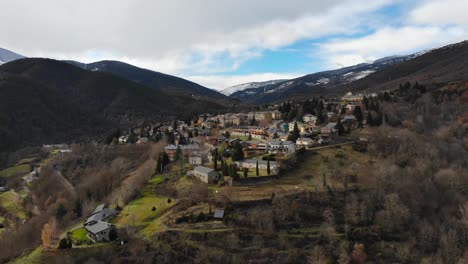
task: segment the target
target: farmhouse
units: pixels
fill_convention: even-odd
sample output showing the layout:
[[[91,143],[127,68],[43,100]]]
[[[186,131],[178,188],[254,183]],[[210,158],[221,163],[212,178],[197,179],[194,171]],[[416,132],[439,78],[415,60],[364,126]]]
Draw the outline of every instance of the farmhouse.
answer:
[[[219,179],[219,173],[217,172],[213,169],[202,166],[198,166],[194,168],[193,175],[201,181],[206,183],[210,183],[214,181]]]
[[[111,208],[104,208],[105,205],[103,204],[99,204],[94,211],[87,219],[84,224],[86,226],[95,224],[95,223],[100,221],[104,221],[116,215],[116,210]]]
[[[113,228],[112,224],[103,221],[99,221],[92,225],[86,225],[85,228],[87,232],[87,236],[94,242],[109,241],[110,239],[109,235],[112,228]]]

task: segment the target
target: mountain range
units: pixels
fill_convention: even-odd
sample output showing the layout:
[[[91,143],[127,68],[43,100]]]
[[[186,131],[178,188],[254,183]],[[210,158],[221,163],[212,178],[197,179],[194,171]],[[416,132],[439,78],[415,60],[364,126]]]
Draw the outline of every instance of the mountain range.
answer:
[[[209,91],[192,83],[179,78],[160,74],[159,82],[152,85],[127,79],[108,72],[84,70],[69,63],[50,59],[26,58],[12,61],[0,66],[0,139],[0,150],[11,150],[18,147],[37,144],[84,140],[97,136],[104,136],[119,128],[125,128],[139,125],[145,121],[153,122],[177,119],[187,120],[206,112],[216,113],[235,109],[238,100],[229,98],[216,92],[212,97]],[[166,93],[167,88],[160,88],[161,82],[171,83],[172,87],[182,90],[189,89],[188,84],[200,88],[189,95],[184,95],[183,92]],[[133,69],[131,65],[125,65],[118,63],[110,63],[111,67],[115,65]],[[206,91],[208,95],[199,95]]]
[[[401,83],[416,81],[429,87],[439,87],[456,80],[468,80],[468,41],[459,43],[428,51],[405,56],[395,56],[381,59],[371,63],[357,65],[340,69],[310,74],[291,80],[276,80],[238,85],[225,90],[221,93],[181,78],[137,67],[117,61],[102,61],[88,64],[72,61],[58,61],[49,59],[29,58],[2,49],[0,55],[1,62],[10,61],[0,65],[0,144],[0,152],[28,145],[70,141],[78,141],[97,136],[102,136],[116,129],[139,125],[145,121],[160,121],[178,119],[190,119],[199,114],[209,112],[214,113],[245,110],[254,104],[281,102],[292,99],[302,100],[316,96],[334,96],[350,92],[372,92],[396,88]]]
[[[356,81],[364,78],[374,73],[398,64],[416,58],[424,53],[417,53],[412,55],[402,56],[393,56],[380,59],[370,63],[364,63],[339,69],[310,74],[294,79],[288,80],[270,81],[259,83],[244,84],[225,89],[232,92],[237,87],[236,91],[230,94],[230,97],[237,98],[241,100],[256,103],[264,103],[273,102],[277,100],[282,100],[291,96],[300,91],[309,93],[310,96],[326,93],[327,89],[352,83]]]

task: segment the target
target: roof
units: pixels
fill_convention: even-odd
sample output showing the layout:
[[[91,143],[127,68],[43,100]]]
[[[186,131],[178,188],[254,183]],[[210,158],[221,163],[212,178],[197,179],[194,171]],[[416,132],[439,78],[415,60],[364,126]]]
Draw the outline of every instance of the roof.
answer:
[[[336,122],[332,122],[334,123],[329,123],[324,127],[329,128],[335,128],[337,124]]]
[[[94,214],[103,210],[105,205],[106,204],[99,204],[96,208],[93,213]]]
[[[111,208],[103,208],[103,209],[99,211],[94,213],[90,216],[89,216],[85,222],[85,224],[89,224],[89,223],[103,220],[113,216],[116,214],[116,210]],[[97,207],[96,209],[98,209]]]
[[[206,167],[202,166],[198,166],[196,167],[195,167],[194,171],[196,171],[202,173],[208,174],[213,171],[214,171],[213,169]]]
[[[224,216],[224,210],[220,209],[215,209],[214,216],[214,218],[223,218]]]
[[[111,228],[112,225],[109,223],[101,221],[97,221],[95,224],[86,226],[85,225],[85,229],[91,233],[95,234],[108,229]]]

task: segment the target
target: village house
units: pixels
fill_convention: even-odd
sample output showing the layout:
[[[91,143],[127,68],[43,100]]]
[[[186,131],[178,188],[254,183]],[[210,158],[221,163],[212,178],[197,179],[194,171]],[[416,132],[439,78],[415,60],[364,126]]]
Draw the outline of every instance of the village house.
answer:
[[[109,241],[110,239],[109,235],[111,230],[114,227],[110,223],[102,221],[99,221],[94,224],[85,226],[85,229],[87,233],[88,238],[95,242]]]
[[[107,220],[116,215],[116,210],[111,208],[104,208],[105,204],[101,204],[96,207],[96,208],[92,214],[87,218],[84,224],[85,226],[88,225],[92,225],[99,221],[103,221]]]
[[[283,119],[281,117],[281,112],[277,110],[272,112],[271,111],[272,117],[272,119],[275,120],[279,120]]]
[[[256,168],[257,164],[257,160],[259,169],[266,170],[267,170],[268,165],[268,161],[264,160],[248,159],[247,159],[240,161],[236,161],[235,164],[240,168],[245,168],[252,169]],[[270,161],[270,169],[272,174],[276,174],[278,172],[279,166],[277,162],[275,161]]]
[[[290,122],[288,128],[289,128],[289,132],[292,132],[294,129],[295,124],[297,124],[297,126],[299,130],[300,133],[304,133],[306,129],[306,127],[304,123],[298,122]]]
[[[198,144],[194,143],[194,144],[181,145],[175,146],[177,145],[169,145],[165,147],[165,151],[168,156],[169,156],[170,160],[173,160],[177,151],[177,148],[180,147],[180,149],[183,155],[190,155],[196,153],[200,150],[200,146]]]
[[[336,127],[337,123],[333,122],[334,123],[329,123],[325,126],[321,128],[321,136],[324,137],[329,137],[335,134],[336,134],[337,130]]]
[[[284,141],[280,139],[275,139],[269,142],[268,143],[268,150],[273,153],[280,152],[294,152],[296,151],[296,147],[294,143],[295,142],[284,140]]]
[[[128,136],[120,136],[118,139],[119,144],[126,144],[128,140]]]
[[[349,92],[344,96],[342,97],[342,101],[345,102],[347,102],[353,104],[360,104],[362,101],[364,97],[362,94],[354,95],[350,92]]]
[[[146,137],[140,137],[136,143],[137,144],[149,143],[148,142],[148,138]]]
[[[309,148],[313,146],[314,143],[312,139],[310,138],[298,138],[296,142],[296,145],[299,147]]]
[[[96,208],[92,214],[88,217],[84,223],[84,227],[87,232],[87,236],[94,242],[109,241],[110,239],[109,235],[111,230],[114,227],[109,223],[105,221],[116,215],[117,211],[114,209],[104,207],[104,204],[99,204]]]
[[[268,120],[272,120],[272,113],[270,112],[258,112],[254,114],[256,121]]]
[[[346,104],[345,107],[347,112],[349,113],[353,112],[356,107],[356,105],[350,104]]]
[[[341,122],[347,124],[354,124],[356,121],[356,117],[353,115],[346,115],[342,117]]]
[[[201,181],[205,183],[211,183],[219,179],[219,173],[213,169],[207,167],[201,166],[197,166],[193,171],[193,175]]]
[[[202,165],[202,157],[199,155],[193,155],[189,157],[189,163],[193,165]]]
[[[303,121],[307,123],[311,123],[315,124],[317,120],[317,117],[313,115],[309,114],[307,114],[303,116]]]

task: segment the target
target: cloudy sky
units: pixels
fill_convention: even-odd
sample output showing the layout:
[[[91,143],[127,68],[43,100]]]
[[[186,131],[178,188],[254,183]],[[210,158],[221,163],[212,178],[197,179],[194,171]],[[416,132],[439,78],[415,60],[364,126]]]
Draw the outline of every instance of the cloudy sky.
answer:
[[[168,1],[164,0],[43,0],[39,1],[21,0],[0,0],[2,22],[0,26],[0,46],[26,56],[76,60],[86,62],[108,59],[118,60],[165,73],[181,76],[211,88],[220,89],[233,85],[252,81],[291,78],[308,73],[338,68],[397,54],[407,54],[468,39],[468,1],[462,0],[354,0],[350,1],[328,0],[290,0],[286,1],[274,0],[174,0]]]

